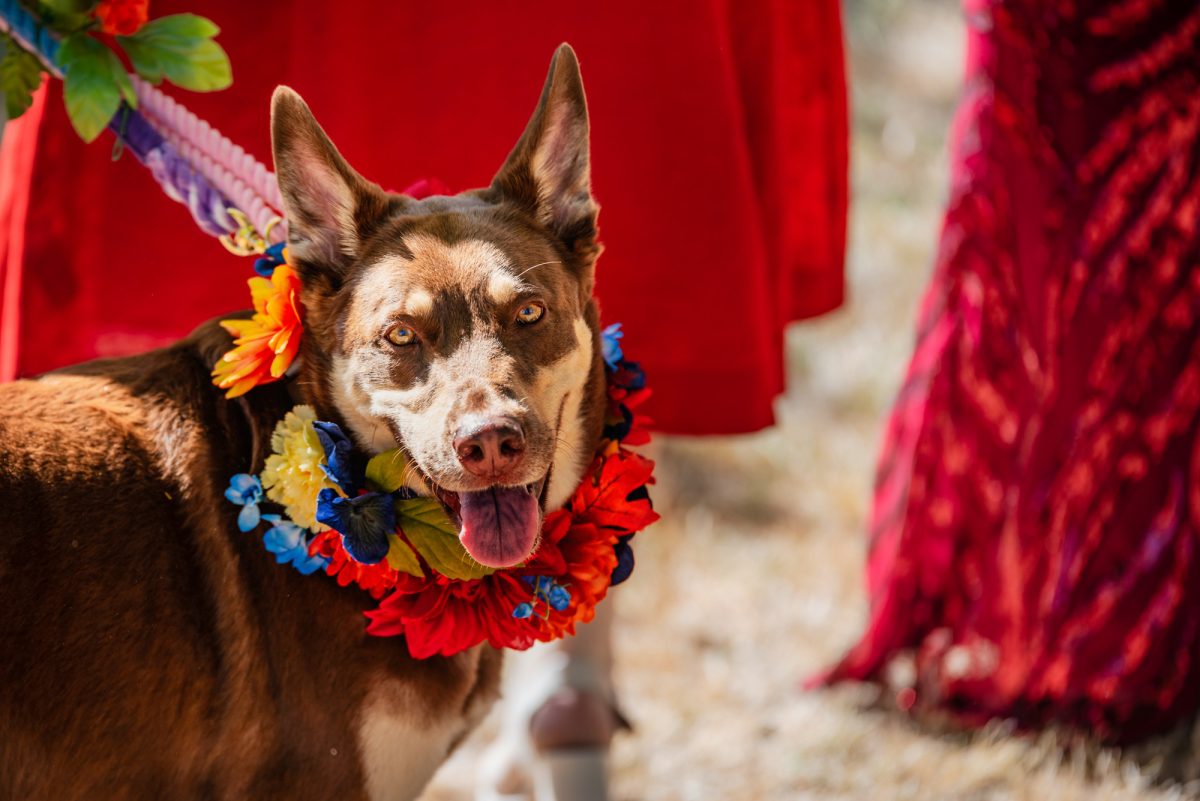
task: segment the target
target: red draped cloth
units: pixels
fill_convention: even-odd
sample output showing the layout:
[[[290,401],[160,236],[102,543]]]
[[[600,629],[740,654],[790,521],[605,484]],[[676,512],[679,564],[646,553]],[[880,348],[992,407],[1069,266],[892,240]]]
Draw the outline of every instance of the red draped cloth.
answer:
[[[1140,739],[1194,716],[1200,699],[1200,269],[1200,7],[1192,0],[1013,0],[967,3],[970,43],[965,94],[954,132],[953,185],[934,274],[920,311],[916,349],[888,426],[874,500],[867,577],[872,608],[865,635],[831,677],[899,681],[901,704],[950,710],[969,723],[1004,716],[1028,726],[1075,724],[1114,742]]]
[[[553,49],[569,40],[580,55],[593,120],[593,169],[606,253],[599,266],[598,286],[606,320],[624,322],[628,350],[652,375],[656,395],[648,412],[664,430],[691,433],[747,432],[772,423],[771,401],[783,388],[782,330],[785,323],[829,310],[841,302],[846,195],[847,125],[840,18],[837,0],[730,0],[580,3],[329,3],[324,1],[154,0],[153,16],[191,9],[213,18],[234,64],[234,87],[213,95],[176,94],[199,115],[269,165],[268,97],[283,82],[299,90],[350,162],[365,175],[394,190],[429,176],[459,190],[486,184],[520,134],[535,104]],[[112,164],[107,144],[84,145],[68,128],[57,84],[25,118],[7,126],[0,159],[0,378],[27,375],[94,357],[134,352],[172,341],[203,320],[245,305],[248,262],[232,256],[194,227],[185,209],[168,201],[146,171],[128,156]]]

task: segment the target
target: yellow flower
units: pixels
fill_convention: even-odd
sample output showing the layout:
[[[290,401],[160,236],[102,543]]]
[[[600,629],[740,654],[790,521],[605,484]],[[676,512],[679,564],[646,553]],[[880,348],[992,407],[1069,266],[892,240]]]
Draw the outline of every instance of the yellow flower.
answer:
[[[277,425],[272,435],[272,454],[267,459],[261,478],[268,497],[284,506],[290,519],[299,525],[314,531],[325,531],[328,527],[316,521],[317,494],[325,487],[338,489],[322,470],[326,458],[313,425],[316,415],[311,406],[301,405],[289,412]]]

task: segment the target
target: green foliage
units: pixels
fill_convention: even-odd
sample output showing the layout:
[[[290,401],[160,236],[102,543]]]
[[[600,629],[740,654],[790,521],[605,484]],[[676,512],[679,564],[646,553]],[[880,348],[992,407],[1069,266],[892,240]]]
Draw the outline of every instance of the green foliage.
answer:
[[[0,82],[0,91],[3,95],[6,117],[11,120],[21,116],[32,102],[32,93],[38,86],[41,79],[42,67],[35,57],[21,48],[10,37],[0,37]]]
[[[399,449],[393,449],[376,455],[369,460],[365,468],[366,479],[379,491],[390,493],[398,489],[403,485],[408,464],[407,460]]]
[[[439,573],[453,579],[478,579],[494,571],[475,562],[460,543],[457,529],[439,502],[432,498],[417,498],[398,501],[395,507],[400,528],[412,545],[411,549],[401,538],[389,534],[388,562],[394,569],[419,577],[424,575],[414,549]],[[376,490],[389,493],[402,487],[409,464],[399,448],[375,455],[369,460],[366,469],[367,482]]]
[[[208,19],[191,14],[175,14],[150,21],[131,36],[117,36],[117,40],[129,58],[136,72],[147,81],[158,85],[164,78],[184,89],[206,92],[226,89],[232,82],[232,72],[227,54],[213,39],[220,29]]]
[[[89,10],[96,0],[38,0],[37,5],[46,11],[59,15],[86,14]]]
[[[398,524],[408,540],[432,568],[448,578],[462,580],[478,579],[490,574],[495,570],[479,564],[469,555],[459,540],[457,530],[438,501],[432,498],[419,498],[397,502],[396,507]]]
[[[105,129],[124,101],[133,109],[138,104],[131,80],[117,52],[89,33],[98,27],[94,14],[95,0],[25,0],[40,23],[62,37],[57,58],[64,74],[64,99],[68,116],[79,136],[90,143]],[[159,84],[165,79],[184,89],[207,92],[227,88],[233,80],[228,54],[213,39],[220,29],[208,19],[192,14],[176,14],[147,22],[133,35],[116,37],[135,71],[150,83]],[[18,117],[30,104],[32,90],[38,86],[42,70],[39,61],[0,34],[0,89],[8,118]]]
[[[390,567],[398,571],[418,577],[424,577],[424,573],[416,555],[411,547],[395,534],[388,534],[389,548],[386,558]]]
[[[67,37],[60,47],[58,58],[64,72],[64,98],[68,116],[77,133],[87,142],[93,141],[117,112],[122,98],[132,107],[136,109],[137,101],[132,84],[122,64],[113,51],[87,34],[80,32]]]
[[[40,0],[36,4],[37,15],[43,24],[61,34],[70,34],[84,29],[93,23],[90,11],[96,0]]]

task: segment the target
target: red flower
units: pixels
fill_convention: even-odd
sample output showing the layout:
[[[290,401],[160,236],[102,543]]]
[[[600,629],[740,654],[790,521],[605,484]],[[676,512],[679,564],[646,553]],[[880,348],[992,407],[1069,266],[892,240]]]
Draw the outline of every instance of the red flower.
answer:
[[[613,454],[597,457],[567,506],[576,520],[590,522],[601,527],[615,529],[621,534],[639,531],[659,518],[648,502],[630,502],[627,497],[638,488],[653,482],[653,462],[635,453],[618,448]]]
[[[567,508],[550,513],[544,521],[542,545],[528,563],[519,568],[494,573],[478,580],[458,581],[447,579],[426,566],[425,579],[394,572],[394,591],[374,610],[368,612],[368,633],[377,636],[405,635],[410,653],[415,658],[452,654],[486,641],[494,647],[524,650],[535,642],[552,640],[574,633],[576,624],[592,620],[596,605],[605,598],[617,561],[615,547],[618,537],[641,529],[658,518],[647,498],[628,496],[652,480],[652,461],[620,449],[595,461]],[[535,598],[528,577],[549,577],[570,591],[570,604],[560,611],[543,604],[537,613],[525,618],[514,617],[513,610]],[[328,570],[341,584],[354,562],[338,554],[340,540],[327,534],[318,539],[323,543],[319,552],[332,557]],[[365,574],[352,580],[367,589],[371,577]]]
[[[149,0],[102,0],[93,10],[92,15],[101,23],[101,31],[106,34],[128,36],[137,32],[148,20]]]
[[[316,535],[309,544],[309,554],[324,556],[330,560],[325,569],[327,574],[334,577],[340,586],[348,586],[353,583],[365,590],[376,599],[380,599],[387,591],[396,586],[401,576],[405,575],[390,567],[386,560],[373,564],[362,564],[351,558],[342,545],[342,537],[337,531],[327,530]]]

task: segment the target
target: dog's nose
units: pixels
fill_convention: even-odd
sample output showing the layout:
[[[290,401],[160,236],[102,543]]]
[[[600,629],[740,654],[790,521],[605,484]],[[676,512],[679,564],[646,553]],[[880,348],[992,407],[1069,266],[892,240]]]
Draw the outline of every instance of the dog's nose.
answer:
[[[523,429],[517,421],[509,417],[496,417],[487,419],[467,429],[460,429],[453,443],[459,461],[468,471],[482,478],[496,479],[515,468],[524,456],[525,440]]]

